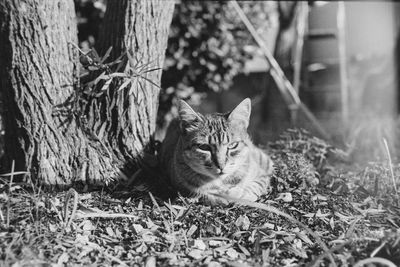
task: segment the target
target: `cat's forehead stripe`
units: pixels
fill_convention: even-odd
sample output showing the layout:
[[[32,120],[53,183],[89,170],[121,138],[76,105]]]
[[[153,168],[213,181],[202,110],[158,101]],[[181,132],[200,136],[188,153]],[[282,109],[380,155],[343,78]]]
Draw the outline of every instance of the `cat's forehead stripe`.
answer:
[[[216,144],[228,143],[229,141],[229,137],[227,131],[227,126],[226,119],[222,116],[211,116],[213,117],[209,117],[206,123],[209,133],[208,139],[209,143]]]
[[[222,133],[216,133],[212,135],[209,136],[208,141],[211,144],[225,144],[229,143],[229,137],[226,133],[220,132]]]

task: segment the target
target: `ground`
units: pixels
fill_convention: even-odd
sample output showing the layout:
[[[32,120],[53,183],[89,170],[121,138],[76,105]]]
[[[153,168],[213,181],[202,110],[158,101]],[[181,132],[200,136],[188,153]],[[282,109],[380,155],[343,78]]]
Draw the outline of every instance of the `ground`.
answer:
[[[52,192],[43,190],[32,184],[10,183],[10,176],[5,175],[0,181],[0,265],[26,266],[119,265],[140,266],[287,266],[364,266],[363,260],[376,263],[368,266],[400,266],[400,227],[399,182],[400,166],[394,162],[391,166],[384,160],[363,165],[348,162],[348,155],[303,131],[293,130],[285,133],[279,140],[267,148],[276,163],[272,186],[272,191],[257,203],[239,201],[226,207],[212,207],[204,205],[193,199],[179,197],[172,201],[162,200],[138,187],[134,189],[118,189],[111,191],[77,192],[73,190],[66,192]]]

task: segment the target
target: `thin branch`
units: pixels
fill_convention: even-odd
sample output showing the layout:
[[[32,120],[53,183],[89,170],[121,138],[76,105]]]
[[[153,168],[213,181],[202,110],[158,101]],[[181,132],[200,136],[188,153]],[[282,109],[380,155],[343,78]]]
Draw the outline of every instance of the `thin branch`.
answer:
[[[64,204],[64,222],[65,226],[64,229],[68,229],[69,226],[74,218],[76,214],[78,203],[78,194],[74,189],[70,189],[67,193]],[[68,218],[68,206],[69,200],[71,197],[72,195],[73,197],[73,207],[70,215]]]
[[[270,73],[278,87],[288,107],[292,111],[296,111],[300,109],[311,123],[314,125],[322,137],[326,139],[330,139],[330,136],[324,129],[312,113],[301,101],[296,91],[290,82],[286,77],[283,72],[278,63],[259,34],[258,33],[239,5],[236,0],[234,0],[229,2],[234,8],[254,39],[264,54],[270,66]]]
[[[10,218],[11,200],[11,192],[12,184],[14,176],[15,161],[13,159],[12,163],[10,176],[11,176],[9,184],[8,193],[7,207],[6,222],[6,227],[9,228],[10,224]]]

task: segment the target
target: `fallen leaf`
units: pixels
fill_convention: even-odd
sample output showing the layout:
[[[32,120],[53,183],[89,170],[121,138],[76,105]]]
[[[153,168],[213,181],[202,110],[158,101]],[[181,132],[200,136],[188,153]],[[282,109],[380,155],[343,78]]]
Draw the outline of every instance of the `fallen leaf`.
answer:
[[[329,223],[332,230],[334,229],[335,225],[334,221],[334,217],[332,216]]]
[[[275,224],[269,223],[267,222],[262,225],[263,228],[272,229],[272,230],[275,229]]]
[[[52,232],[56,232],[57,228],[56,227],[54,224],[49,223],[49,230]]]
[[[194,239],[194,243],[193,248],[199,249],[201,250],[205,250],[207,246],[206,245],[202,240],[198,239],[196,239],[195,241]]]
[[[90,220],[85,220],[80,224],[81,226],[83,231],[91,231],[96,229],[96,228]]]
[[[238,245],[239,249],[243,252],[244,255],[249,256],[251,255],[249,251],[243,246],[239,244]]]
[[[142,225],[138,224],[132,224],[133,229],[134,229],[136,234],[140,234],[140,232],[142,232],[144,228],[143,227]]]
[[[114,231],[112,229],[109,225],[107,228],[106,226],[106,231],[107,233],[110,237],[114,237],[115,235]]]
[[[153,256],[149,256],[148,258],[147,256],[145,263],[145,267],[156,267],[156,258]]]
[[[309,245],[314,245],[314,242],[310,240],[308,236],[303,232],[305,231],[300,231],[302,232],[296,232],[297,237],[299,238],[303,241]]]
[[[218,262],[214,261],[211,261],[205,266],[210,267],[221,267],[222,265]]]
[[[192,257],[192,258],[197,260],[202,258],[203,256],[203,251],[198,249],[195,249],[191,250],[188,254],[188,256]]]
[[[197,230],[197,226],[196,225],[192,225],[189,229],[186,234],[188,236],[186,237],[191,237],[196,230]]]
[[[235,259],[238,258],[239,254],[235,249],[231,247],[232,248],[227,249],[227,251],[225,252],[227,256],[231,258],[231,259]]]
[[[274,200],[282,200],[284,202],[292,202],[293,200],[292,194],[290,193],[280,193],[276,199]]]
[[[327,201],[327,197],[323,196],[319,194],[318,194],[312,197],[313,202],[314,201]]]
[[[250,222],[249,218],[245,215],[240,215],[235,222],[235,224],[239,229],[244,230],[248,230],[250,226]]]
[[[64,252],[58,259],[57,261],[57,265],[61,265],[60,266],[64,265],[65,262],[66,264],[69,260],[69,256],[68,253]]]
[[[322,218],[326,217],[330,215],[330,213],[325,213],[323,214],[320,209],[318,209],[315,215],[317,218]]]
[[[147,245],[143,242],[140,246],[135,249],[137,251],[135,252],[141,253],[145,253],[148,249]]]

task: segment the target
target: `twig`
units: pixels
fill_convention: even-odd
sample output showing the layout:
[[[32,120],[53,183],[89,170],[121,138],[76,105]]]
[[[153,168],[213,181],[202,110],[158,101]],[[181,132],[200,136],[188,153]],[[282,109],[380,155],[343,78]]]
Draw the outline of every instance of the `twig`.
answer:
[[[150,192],[149,191],[149,195],[153,203],[156,207],[160,213],[162,219],[166,227],[167,226],[169,226],[168,222],[164,216],[161,209],[159,205],[155,199],[152,193]],[[168,227],[168,231],[170,233],[171,233],[171,229],[169,229],[171,227]]]
[[[72,42],[68,41],[67,43],[68,43],[74,47],[76,49],[82,54],[85,55],[86,53],[82,51],[79,47],[79,46]]]
[[[387,141],[384,137],[383,140],[383,141],[388,158],[389,167],[393,184],[396,194],[398,194],[398,192],[397,188],[394,174],[393,169],[392,161],[391,157],[390,152]]]
[[[6,221],[5,220],[1,207],[0,209],[0,221],[2,222]]]
[[[374,248],[374,250],[370,255],[370,257],[373,257],[386,245],[387,241],[382,242],[375,250]]]
[[[6,220],[6,227],[9,228],[10,224],[10,217],[11,199],[11,189],[14,176],[15,161],[13,159],[12,163],[10,177],[11,175],[10,179],[8,191],[7,209]]]
[[[78,214],[76,215],[80,218],[132,218],[136,219],[137,217],[138,216],[128,214],[118,213],[112,213],[98,212],[94,212],[92,213]]]
[[[236,0],[229,2],[234,8],[250,33],[258,45],[262,50],[268,62],[271,66],[271,74],[274,78],[275,81],[279,83],[279,85],[285,88],[287,94],[284,94],[285,98],[291,102],[291,104],[296,106],[300,105],[301,101],[298,95],[295,91],[293,87],[290,83],[286,78],[282,70],[263,40],[257,32],[256,30],[239,5]]]
[[[17,172],[13,172],[2,174],[0,174],[0,176],[12,176],[17,175],[26,174],[29,172],[23,171],[19,171]],[[14,165],[14,160],[13,163]]]
[[[66,198],[64,204],[64,222],[65,226],[64,229],[68,229],[69,225],[70,225],[76,214],[78,203],[78,194],[75,190],[71,188],[67,193]],[[70,215],[68,218],[68,204],[71,196],[72,194],[74,198],[73,201],[73,207]]]
[[[372,257],[374,258],[368,258],[357,262],[354,266],[355,267],[359,267],[364,266],[370,263],[379,263],[389,267],[396,267],[396,265],[391,261],[384,258],[376,257]]]
[[[310,228],[295,218],[285,213],[274,207],[261,203],[251,201],[232,197],[224,194],[212,194],[214,195],[235,203],[248,206],[255,208],[261,209],[278,215],[288,219],[293,222],[297,224],[306,230],[310,235],[314,237],[315,240],[327,254],[332,264],[332,266],[336,267],[337,266],[335,262],[332,254],[327,246],[318,235],[313,232]]]

